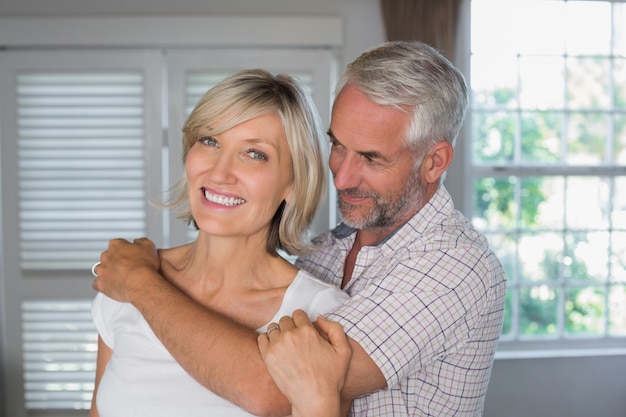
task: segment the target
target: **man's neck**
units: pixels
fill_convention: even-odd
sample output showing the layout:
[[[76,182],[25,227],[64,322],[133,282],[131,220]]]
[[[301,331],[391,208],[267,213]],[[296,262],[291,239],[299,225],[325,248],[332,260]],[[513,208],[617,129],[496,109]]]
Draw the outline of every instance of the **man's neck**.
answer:
[[[360,230],[356,235],[355,241],[353,245],[345,259],[343,277],[341,286],[342,290],[349,282],[352,276],[354,269],[356,259],[360,250],[363,245],[360,243],[359,236]]]

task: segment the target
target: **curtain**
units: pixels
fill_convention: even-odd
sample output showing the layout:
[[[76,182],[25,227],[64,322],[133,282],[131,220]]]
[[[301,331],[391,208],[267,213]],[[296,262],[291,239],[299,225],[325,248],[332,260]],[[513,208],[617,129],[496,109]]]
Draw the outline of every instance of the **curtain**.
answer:
[[[388,40],[419,40],[432,46],[444,54],[448,59],[452,60],[454,54],[458,15],[462,0],[381,0],[382,11],[386,33]]]

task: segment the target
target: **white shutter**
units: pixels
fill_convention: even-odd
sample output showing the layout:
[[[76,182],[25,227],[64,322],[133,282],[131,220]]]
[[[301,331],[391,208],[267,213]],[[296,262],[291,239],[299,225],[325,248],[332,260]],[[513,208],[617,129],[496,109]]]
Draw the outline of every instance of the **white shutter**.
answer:
[[[86,269],[97,260],[105,242],[112,237],[134,238],[146,234],[145,210],[146,200],[146,187],[144,179],[144,80],[141,72],[41,72],[17,74],[17,105],[18,127],[20,258],[22,270]]]
[[[25,397],[26,408],[31,410],[74,409],[89,409],[94,385],[94,377],[97,348],[97,335],[91,317],[91,300],[51,300],[45,301],[31,300],[22,302]]]

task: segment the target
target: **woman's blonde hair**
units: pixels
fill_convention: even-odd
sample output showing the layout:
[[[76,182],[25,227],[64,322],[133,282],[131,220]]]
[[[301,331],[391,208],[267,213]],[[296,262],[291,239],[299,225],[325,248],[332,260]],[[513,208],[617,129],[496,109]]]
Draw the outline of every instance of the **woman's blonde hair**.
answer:
[[[273,75],[264,69],[241,70],[217,84],[203,95],[187,119],[183,128],[183,163],[185,163],[189,151],[201,135],[216,135],[244,122],[265,114],[277,114],[281,120],[291,154],[292,160],[293,183],[289,201],[283,201],[272,219],[267,241],[268,253],[280,249],[292,255],[299,255],[310,247],[308,230],[319,206],[326,193],[326,178],[325,157],[322,147],[324,135],[317,110],[304,86],[295,78],[285,74]],[[178,217],[190,223],[195,223],[188,205],[188,179],[184,176],[172,187],[172,197],[166,207],[175,209]]]

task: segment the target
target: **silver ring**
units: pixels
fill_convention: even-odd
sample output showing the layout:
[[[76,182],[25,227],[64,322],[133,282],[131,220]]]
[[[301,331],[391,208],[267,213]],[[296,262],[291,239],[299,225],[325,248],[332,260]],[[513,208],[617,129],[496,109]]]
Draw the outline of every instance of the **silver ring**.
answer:
[[[101,264],[101,262],[97,262],[92,266],[91,270],[91,274],[92,273],[94,277],[98,277],[97,273],[96,272],[96,267]]]
[[[280,326],[277,324],[273,324],[269,326],[266,333],[267,337],[269,337],[270,333],[275,330],[280,330]]]

